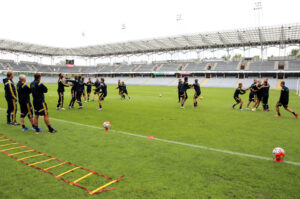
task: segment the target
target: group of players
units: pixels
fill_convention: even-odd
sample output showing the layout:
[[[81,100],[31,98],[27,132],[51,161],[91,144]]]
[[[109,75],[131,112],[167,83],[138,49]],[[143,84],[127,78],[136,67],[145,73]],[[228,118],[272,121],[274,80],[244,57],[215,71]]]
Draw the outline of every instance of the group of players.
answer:
[[[239,95],[243,95],[244,94],[249,90],[250,90],[248,103],[246,107],[246,110],[250,110],[249,107],[252,102],[252,111],[256,111],[256,110],[260,105],[262,102],[263,111],[270,111],[268,102],[269,98],[269,92],[270,86],[266,77],[263,82],[259,80],[255,79],[254,80],[253,84],[248,88],[247,89],[243,89],[243,84],[241,83],[238,84],[238,88],[235,91],[233,97],[236,103],[231,106],[234,110],[235,106],[240,105],[239,110],[243,110],[242,107],[244,102],[243,101],[240,97]],[[297,118],[298,118],[298,114],[289,108],[288,109],[289,99],[289,91],[288,87],[285,86],[285,82],[283,81],[282,80],[280,84],[281,88],[281,94],[279,100],[276,105],[276,113],[277,111],[276,117],[281,117],[281,113],[280,112],[279,107],[283,106],[285,110],[291,113]]]
[[[22,74],[19,77],[19,81],[16,86],[13,81],[14,75],[13,71],[9,71],[6,78],[3,80],[5,92],[5,97],[8,105],[7,112],[7,125],[19,126],[20,124],[16,122],[17,106],[17,102],[19,102],[21,112],[20,117],[20,121],[23,131],[29,130],[29,128],[25,126],[24,118],[27,116],[32,126],[32,128],[37,134],[41,132],[41,129],[38,125],[39,116],[43,117],[50,133],[56,133],[58,130],[53,129],[50,123],[47,105],[44,94],[48,92],[47,88],[41,80],[41,73],[34,73],[34,81],[29,84],[26,81],[26,76]],[[89,102],[92,91],[94,91],[94,95],[92,101],[98,96],[99,108],[96,110],[102,110],[102,102],[107,95],[107,87],[104,78],[98,79],[97,77],[94,83],[90,77],[87,82],[84,81],[84,77],[79,76],[75,76],[73,80],[64,77],[64,74],[60,73],[58,81],[58,101],[56,109],[59,110],[65,110],[63,106],[65,87],[71,87],[71,100],[69,104],[69,109],[73,109],[76,101],[79,105],[79,109],[83,109],[82,100],[82,96],[86,102]],[[118,83],[119,94],[121,99],[125,99],[125,94],[130,99],[125,83],[119,80]],[[33,99],[34,117],[30,98],[31,94]],[[91,89],[94,85],[95,89]]]
[[[13,81],[14,75],[12,71],[7,72],[7,77],[3,80],[5,92],[5,97],[8,105],[7,110],[7,124],[15,126],[21,125],[16,122],[17,105],[17,101],[19,101],[21,111],[20,120],[22,127],[23,132],[30,129],[25,126],[24,119],[27,115],[32,126],[32,128],[37,134],[41,132],[41,128],[38,126],[38,122],[39,116],[44,117],[44,121],[48,127],[49,133],[56,133],[58,130],[53,129],[51,125],[49,120],[47,104],[46,105],[44,94],[48,92],[47,88],[41,80],[41,73],[34,73],[34,80],[30,84],[26,83],[26,75],[19,75],[19,81],[16,87]],[[30,95],[32,95],[33,100],[34,114],[34,118],[33,115],[32,106],[31,104]]]
[[[41,73],[34,73],[34,81],[29,84],[26,81],[26,75],[19,75],[19,81],[16,86],[13,81],[14,73],[9,71],[6,78],[3,80],[5,91],[5,97],[8,105],[7,112],[7,124],[16,126],[21,125],[16,122],[17,105],[17,101],[19,101],[21,111],[20,120],[23,132],[30,129],[25,126],[24,119],[27,116],[31,122],[32,128],[36,133],[40,133],[41,129],[38,124],[39,115],[43,117],[50,133],[56,133],[58,130],[53,129],[50,123],[49,118],[47,105],[45,101],[44,93],[48,92],[47,88],[41,80]],[[98,96],[99,108],[96,110],[102,110],[102,102],[107,95],[107,87],[104,78],[98,79],[97,77],[94,83],[90,77],[87,82],[84,81],[84,77],[76,76],[73,80],[64,77],[64,74],[59,74],[58,85],[58,97],[57,110],[65,110],[63,106],[65,87],[71,86],[71,93],[72,97],[69,105],[69,109],[73,109],[76,101],[79,105],[79,109],[83,109],[83,105],[81,99],[84,98],[85,102],[89,102],[92,91],[94,91],[94,95],[92,101]],[[270,86],[267,78],[262,82],[255,79],[253,83],[248,89],[243,89],[243,84],[239,83],[238,88],[236,89],[233,97],[236,102],[232,107],[234,109],[236,105],[240,105],[239,109],[242,110],[243,102],[239,95],[243,95],[250,89],[249,100],[246,109],[250,111],[249,107],[252,102],[252,111],[255,111],[262,103],[263,111],[270,111],[268,103]],[[194,87],[195,92],[193,99],[194,107],[198,106],[197,100],[199,96],[202,101],[200,86],[197,79],[195,79],[193,84],[188,84],[188,77],[184,77],[184,82],[180,78],[178,81],[178,103],[181,103],[181,108],[184,108],[186,100],[188,99],[187,90]],[[299,115],[289,108],[288,109],[289,99],[289,90],[284,81],[280,82],[281,88],[282,88],[280,98],[276,106],[276,117],[281,117],[279,107],[283,106],[285,110],[293,114],[297,118]],[[119,94],[121,99],[125,99],[125,94],[130,99],[125,83],[119,80],[118,83]],[[31,104],[30,95],[32,95],[34,112],[34,118]],[[94,85],[95,89],[91,89]]]
[[[200,86],[197,79],[194,80],[194,84],[189,84],[188,81],[188,77],[184,77],[184,82],[181,81],[183,80],[179,78],[178,81],[178,99],[179,99],[178,103],[181,103],[181,108],[183,108],[185,107],[185,103],[188,98],[187,91],[188,89],[193,88],[194,88],[195,92],[193,99],[194,107],[196,108],[198,106],[197,99],[201,94],[201,91]],[[201,100],[204,98],[200,97],[200,101]]]
[[[58,95],[59,97],[57,105],[57,110],[65,110],[63,106],[64,102],[64,97],[65,87],[67,87],[72,86],[71,91],[71,96],[72,96],[71,100],[69,104],[69,109],[73,109],[74,107],[75,102],[77,102],[79,106],[79,110],[83,108],[82,100],[81,100],[83,96],[85,103],[90,101],[90,97],[93,89],[94,95],[91,101],[93,102],[94,101],[96,96],[98,96],[99,108],[96,109],[98,110],[102,110],[102,102],[105,98],[107,95],[107,86],[105,83],[104,77],[99,80],[97,77],[95,82],[92,82],[92,78],[89,78],[87,82],[85,82],[85,78],[81,76],[75,76],[73,80],[64,77],[63,73],[59,74],[58,85]],[[121,97],[121,99],[125,99],[125,94],[127,95],[130,100],[130,97],[128,93],[127,88],[125,83],[118,80],[118,85],[117,89],[119,89],[119,94]],[[92,89],[93,85],[96,88]]]

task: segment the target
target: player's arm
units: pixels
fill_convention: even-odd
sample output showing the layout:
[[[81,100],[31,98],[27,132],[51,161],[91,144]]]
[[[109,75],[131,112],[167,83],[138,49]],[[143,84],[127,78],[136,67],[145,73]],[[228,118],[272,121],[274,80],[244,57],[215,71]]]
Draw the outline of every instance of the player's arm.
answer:
[[[43,93],[47,93],[48,91],[47,87],[42,83],[39,84],[41,85],[39,85]]]
[[[8,82],[9,92],[14,99],[17,100],[16,94],[15,87],[11,82],[11,81]]]

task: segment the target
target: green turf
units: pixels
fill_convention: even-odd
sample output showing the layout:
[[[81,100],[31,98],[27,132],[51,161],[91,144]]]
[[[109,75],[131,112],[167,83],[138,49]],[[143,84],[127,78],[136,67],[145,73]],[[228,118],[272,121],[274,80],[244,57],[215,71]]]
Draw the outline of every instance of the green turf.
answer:
[[[111,186],[117,190],[102,193],[95,196],[89,196],[87,192],[77,187],[68,184],[48,174],[29,167],[5,155],[0,152],[0,198],[41,198],[45,199],[62,198],[143,198],[280,198],[300,198],[300,166],[238,156],[167,143],[81,126],[52,119],[52,126],[60,132],[53,135],[46,133],[35,135],[32,131],[22,132],[19,127],[12,127],[5,124],[5,111],[0,110],[1,134],[6,136],[30,147],[63,160],[71,162],[115,178],[126,175],[120,182]],[[132,96],[132,100],[121,100],[113,86],[109,86],[108,95],[104,102],[103,111],[96,111],[97,103],[87,103],[82,111],[77,109],[62,111],[55,110],[57,99],[56,85],[48,85],[50,92],[45,96],[49,109],[50,117],[100,127],[104,121],[110,121],[113,129],[142,135],[188,143],[267,157],[272,157],[272,149],[277,146],[283,147],[286,151],[286,160],[300,162],[300,150],[299,146],[300,136],[300,120],[296,120],[293,115],[282,110],[282,118],[275,118],[274,105],[279,96],[279,91],[272,90],[270,100],[271,112],[254,112],[231,110],[234,89],[202,88],[204,100],[199,103],[199,108],[193,108],[191,98],[189,98],[185,109],[180,109],[177,100],[176,87],[127,86]],[[90,177],[81,182],[92,190],[106,182],[101,178]],[[291,90],[290,97],[290,107],[300,112],[300,99]],[[3,95],[3,86],[0,86],[0,107],[5,108],[6,104]],[[65,178],[72,180],[86,173],[73,172]],[[67,88],[65,100],[66,109],[70,98],[70,92]],[[40,120],[41,127],[46,130],[45,126]],[[247,101],[248,93],[242,98]],[[192,89],[188,95],[194,95]],[[67,168],[60,168],[58,172]],[[163,97],[158,97],[161,92]]]

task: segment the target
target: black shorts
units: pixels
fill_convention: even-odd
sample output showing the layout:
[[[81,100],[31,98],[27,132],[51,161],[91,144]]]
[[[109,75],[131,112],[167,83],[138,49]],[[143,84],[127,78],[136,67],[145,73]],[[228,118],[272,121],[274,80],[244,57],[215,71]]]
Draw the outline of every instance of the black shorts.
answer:
[[[283,106],[284,108],[288,108],[288,102],[282,102],[280,101],[276,104],[279,106]]]
[[[238,103],[240,103],[242,101],[240,97],[234,97],[234,100]]]
[[[127,90],[123,90],[122,93],[123,94],[127,94],[128,96],[128,91]]]
[[[87,93],[91,93],[91,88],[87,88]]]
[[[255,100],[254,93],[250,93],[249,96],[249,100],[250,102],[254,102]]]
[[[105,100],[103,99],[108,95],[104,93],[100,93],[99,99],[101,100]]]
[[[21,118],[24,118],[28,115],[29,118],[32,118],[33,117],[32,112],[33,114],[32,110],[32,106],[30,102],[26,103],[20,103],[21,114],[20,115]]]
[[[42,116],[46,116],[48,115],[48,111],[47,104],[44,102],[38,104],[34,104],[35,114],[36,115]]]
[[[200,93],[195,93],[194,95],[194,99],[196,99],[202,94]]]
[[[263,96],[261,95],[257,95],[257,100],[261,101]]]
[[[183,99],[188,99],[188,96],[186,91],[182,92],[180,92],[180,97],[185,98]]]
[[[268,104],[269,95],[264,95],[262,99],[263,103],[264,104]]]

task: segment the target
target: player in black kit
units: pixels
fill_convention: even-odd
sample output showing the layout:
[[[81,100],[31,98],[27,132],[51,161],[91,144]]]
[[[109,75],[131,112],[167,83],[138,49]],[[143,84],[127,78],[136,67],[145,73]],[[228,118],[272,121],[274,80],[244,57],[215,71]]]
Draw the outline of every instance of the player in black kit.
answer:
[[[63,87],[69,87],[69,84],[66,84],[64,81],[64,74],[60,73],[59,75],[58,84],[58,97],[59,95],[58,103],[56,109],[59,110],[66,110],[63,108],[64,98],[64,94],[65,88]]]
[[[191,85],[188,84],[188,77],[184,77],[184,81],[182,85],[181,86],[180,91],[180,95],[182,98],[181,108],[184,108],[185,101],[188,99],[187,90],[191,88]]]
[[[268,80],[269,79],[265,78],[261,89],[262,93],[262,99],[263,107],[263,111],[270,111],[269,108],[268,102],[269,96],[269,92],[270,86],[268,82]]]
[[[122,87],[121,82],[122,81],[118,80],[118,85],[116,89],[117,89],[119,90],[119,94],[122,100],[123,99],[126,97],[122,94]]]
[[[100,91],[99,100],[98,99],[99,103],[99,108],[96,110],[102,110],[102,102],[107,95],[107,86],[106,86],[104,78],[101,78],[100,86],[94,90],[98,90]]]
[[[246,105],[246,110],[249,110],[249,106],[251,103],[252,101],[254,105],[254,102],[255,104],[257,91],[256,84],[257,86],[257,81],[255,78],[253,83],[250,87],[249,100],[247,106]]]
[[[198,82],[198,79],[195,79],[195,84],[194,82],[193,87],[195,91],[195,92],[193,100],[194,104],[194,107],[197,107],[198,106],[197,102],[197,98],[201,95],[201,91],[200,86]]]
[[[17,89],[19,102],[21,111],[20,120],[20,122],[22,126],[22,131],[23,131],[29,130],[29,128],[25,126],[24,119],[27,116],[32,125],[32,129],[35,130],[35,126],[33,122],[33,117],[32,106],[30,100],[30,94],[31,92],[30,85],[26,84],[26,76],[24,75],[20,75],[19,77],[19,81],[17,85]]]
[[[87,92],[87,101],[89,102],[90,95],[92,90],[92,86],[94,85],[91,78],[89,78],[87,84],[86,82]]]
[[[182,95],[181,97],[180,90],[182,85],[182,81],[180,77],[178,80],[177,92],[178,90],[178,103],[182,102],[181,101]]]
[[[49,119],[48,110],[47,105],[45,101],[44,93],[47,93],[48,91],[47,87],[45,86],[43,82],[41,82],[41,74],[39,73],[35,73],[34,78],[35,79],[30,85],[31,91],[33,98],[33,103],[35,111],[34,123],[35,129],[37,134],[40,133],[40,129],[38,126],[38,122],[39,116],[43,116],[44,118],[44,120],[49,130],[48,132],[51,133],[56,133],[57,131],[51,127],[51,125]]]
[[[74,80],[67,79],[67,82],[71,82],[72,83],[71,94],[71,100],[69,104],[69,109],[73,109],[74,108],[74,104],[76,100],[77,93],[78,81],[78,77],[76,76],[75,75]]]
[[[17,98],[16,89],[13,80],[14,74],[12,71],[8,71],[7,74],[7,78],[3,79],[3,81],[5,92],[5,97],[8,105],[7,108],[7,124],[11,125],[15,125],[16,126],[20,124],[16,122],[17,104]]]
[[[130,95],[128,94],[127,87],[124,81],[122,81],[121,84],[121,93],[122,91],[121,95],[122,93],[122,98],[125,99],[125,93],[127,95],[128,99],[130,99]]]
[[[281,115],[279,109],[280,106],[283,106],[285,110],[293,114],[296,118],[296,119],[298,118],[298,114],[294,112],[294,111],[289,108],[288,109],[289,99],[289,91],[288,87],[285,86],[285,82],[283,80],[280,84],[281,88],[282,86],[280,98],[277,104],[276,105],[276,109],[277,113],[276,117],[281,117]]]
[[[241,93],[241,95],[245,94],[248,89],[242,89],[243,84],[241,83],[240,82],[237,89],[236,89],[233,98],[234,96],[234,100],[237,102],[231,107],[234,109],[236,105],[240,104],[240,106],[239,110],[244,110],[242,109],[243,101],[239,96]]]

